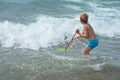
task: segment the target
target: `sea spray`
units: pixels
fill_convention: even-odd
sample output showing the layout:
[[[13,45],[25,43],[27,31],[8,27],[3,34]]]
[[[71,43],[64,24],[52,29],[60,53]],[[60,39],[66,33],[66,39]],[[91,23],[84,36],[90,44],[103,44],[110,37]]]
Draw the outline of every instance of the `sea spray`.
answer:
[[[1,29],[0,34],[1,34],[0,39],[1,43],[3,47],[12,47],[16,45],[19,45],[16,47],[21,48],[37,49],[38,51],[39,47],[48,47],[59,44],[60,43],[64,43],[64,37],[67,36],[71,36],[74,31],[74,25],[72,23],[73,20],[68,20],[65,18],[57,18],[46,16],[42,16],[40,17],[39,17],[38,21],[34,23],[29,23],[31,24],[27,25],[5,21],[0,23],[0,31]]]

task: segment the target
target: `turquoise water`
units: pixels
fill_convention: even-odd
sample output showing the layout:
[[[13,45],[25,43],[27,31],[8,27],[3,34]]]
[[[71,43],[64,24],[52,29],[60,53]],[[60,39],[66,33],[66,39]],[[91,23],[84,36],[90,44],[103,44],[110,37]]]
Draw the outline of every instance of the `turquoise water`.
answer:
[[[23,1],[17,0],[0,0],[0,57],[0,80],[119,80],[120,68],[120,58],[119,60],[120,52],[120,25],[119,20],[120,22],[120,0],[103,0],[105,1],[99,0],[100,1],[92,0],[51,0],[53,1],[47,0],[21,0]],[[89,22],[93,27],[98,38],[100,42],[99,46],[97,48],[93,49],[89,56],[82,56],[80,53],[84,46],[88,42],[81,38],[73,42],[69,49],[68,54],[63,51],[59,51],[58,48],[64,48],[74,33],[74,30],[79,27],[82,32],[82,26],[79,21],[79,16],[81,12],[86,12],[89,16]]]

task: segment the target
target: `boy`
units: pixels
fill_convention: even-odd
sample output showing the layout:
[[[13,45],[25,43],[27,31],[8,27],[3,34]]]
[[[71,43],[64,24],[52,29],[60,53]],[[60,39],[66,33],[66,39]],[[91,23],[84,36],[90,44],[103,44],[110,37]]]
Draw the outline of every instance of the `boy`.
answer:
[[[97,39],[94,31],[90,24],[88,22],[88,15],[85,13],[84,13],[80,15],[80,21],[83,26],[83,30],[81,33],[77,27],[76,32],[79,36],[75,38],[73,38],[73,40],[81,37],[87,39],[88,41],[88,42],[87,46],[83,49],[81,53],[84,55],[89,54],[90,51],[97,46],[99,42],[98,39]]]

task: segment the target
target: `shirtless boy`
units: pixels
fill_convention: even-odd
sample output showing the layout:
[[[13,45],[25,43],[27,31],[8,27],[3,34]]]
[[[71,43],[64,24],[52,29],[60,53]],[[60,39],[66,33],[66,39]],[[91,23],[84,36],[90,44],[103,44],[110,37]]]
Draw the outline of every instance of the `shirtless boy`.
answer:
[[[81,33],[80,31],[77,27],[76,32],[79,36],[78,36],[74,38],[73,39],[73,40],[81,37],[87,39],[88,41],[88,42],[87,46],[83,49],[81,53],[84,55],[89,54],[90,51],[97,46],[99,42],[98,39],[97,39],[94,31],[90,24],[88,22],[88,15],[85,13],[84,13],[80,15],[80,21],[83,26],[83,30]]]

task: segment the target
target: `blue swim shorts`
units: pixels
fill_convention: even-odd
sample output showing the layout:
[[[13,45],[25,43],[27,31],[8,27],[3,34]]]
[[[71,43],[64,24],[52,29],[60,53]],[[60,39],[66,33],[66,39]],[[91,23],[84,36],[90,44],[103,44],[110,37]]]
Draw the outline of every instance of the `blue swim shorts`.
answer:
[[[92,49],[96,47],[97,46],[99,42],[97,38],[94,39],[90,40],[89,39],[87,46]]]

